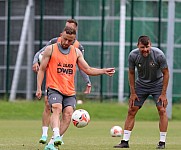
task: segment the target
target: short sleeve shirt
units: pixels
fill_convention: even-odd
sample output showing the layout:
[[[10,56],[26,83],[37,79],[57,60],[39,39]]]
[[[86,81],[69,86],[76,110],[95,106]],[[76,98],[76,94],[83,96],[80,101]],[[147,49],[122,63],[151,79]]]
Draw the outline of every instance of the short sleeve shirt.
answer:
[[[150,54],[149,53],[148,57],[143,57],[138,48],[131,51],[129,55],[128,62],[129,60],[129,69],[133,69],[133,71],[136,67],[138,75],[137,78],[136,83],[142,86],[150,87],[150,88],[156,85],[158,85],[162,84],[163,80],[163,78],[162,69],[167,68],[168,68],[167,62],[164,54],[161,50],[155,47],[151,47]]]

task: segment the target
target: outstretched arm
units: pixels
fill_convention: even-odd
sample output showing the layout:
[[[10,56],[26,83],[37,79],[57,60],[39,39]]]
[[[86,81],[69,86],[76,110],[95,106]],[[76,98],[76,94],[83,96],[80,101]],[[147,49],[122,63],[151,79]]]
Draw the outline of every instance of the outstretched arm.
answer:
[[[85,61],[83,56],[79,49],[76,49],[77,55],[77,63],[80,69],[84,71],[87,75],[95,76],[105,74],[109,76],[112,76],[115,72],[115,68],[100,68],[102,69],[90,67],[86,61]]]

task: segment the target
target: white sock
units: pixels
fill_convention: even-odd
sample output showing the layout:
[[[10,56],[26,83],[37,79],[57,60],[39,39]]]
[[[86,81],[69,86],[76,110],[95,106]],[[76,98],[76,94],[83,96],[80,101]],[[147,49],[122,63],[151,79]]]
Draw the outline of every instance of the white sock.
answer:
[[[128,141],[129,141],[130,137],[132,131],[126,130],[124,130],[123,139],[123,140]]]
[[[54,138],[61,135],[59,133],[59,128],[57,127],[55,128],[53,128],[54,136]]]
[[[42,133],[43,131],[42,136],[47,136],[48,134],[47,135],[48,131],[48,127],[47,126],[43,126],[42,129]]]
[[[49,145],[50,144],[54,144],[54,136],[52,136],[48,144]]]
[[[167,132],[160,132],[160,140],[161,142],[165,142],[166,138],[166,136]]]

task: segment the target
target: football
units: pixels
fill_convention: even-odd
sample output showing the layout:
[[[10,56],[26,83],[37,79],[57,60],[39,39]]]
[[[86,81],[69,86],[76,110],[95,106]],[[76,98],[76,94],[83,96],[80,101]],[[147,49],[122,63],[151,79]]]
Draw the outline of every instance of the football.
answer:
[[[41,63],[44,51],[42,51],[39,55],[38,59],[39,63]]]
[[[74,126],[78,128],[82,128],[88,125],[90,121],[90,116],[88,112],[86,110],[82,109],[77,109],[79,110],[75,110],[72,115],[72,121]]]
[[[121,137],[122,135],[123,130],[122,129],[120,126],[114,126],[110,129],[110,133],[112,137]]]

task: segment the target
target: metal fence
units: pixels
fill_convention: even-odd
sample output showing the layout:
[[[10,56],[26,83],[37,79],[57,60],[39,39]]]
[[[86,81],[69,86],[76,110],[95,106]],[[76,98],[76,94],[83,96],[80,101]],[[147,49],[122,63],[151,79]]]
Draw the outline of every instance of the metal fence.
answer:
[[[85,49],[85,58],[90,65],[94,67],[109,67],[114,66],[117,71],[114,77],[112,78],[105,76],[90,77],[92,84],[92,93],[88,96],[94,96],[108,98],[118,98],[119,80],[119,63],[120,59],[124,58],[124,76],[122,84],[123,96],[126,97],[129,95],[129,90],[127,74],[128,68],[127,58],[130,51],[136,47],[138,37],[143,34],[145,35],[149,35],[152,41],[152,45],[159,47],[166,53],[167,52],[168,26],[168,13],[169,1],[165,0],[150,0],[148,1],[138,0],[61,0],[41,0],[37,1],[34,1],[34,37],[32,53],[34,54],[52,38],[57,37],[62,30],[67,19],[74,18],[78,21],[79,26],[77,38],[84,47]],[[0,93],[1,97],[7,94],[9,95],[11,89],[15,66],[17,60],[18,48],[20,44],[21,33],[27,4],[30,2],[27,0],[0,0],[0,49]],[[180,29],[181,23],[181,15],[180,10],[181,4],[181,0],[175,0],[174,19],[174,44],[173,73],[173,95],[174,101],[179,101],[181,96],[181,89],[180,91],[181,82],[177,82],[181,79],[181,61],[180,57],[181,39]],[[24,97],[27,93],[28,84],[32,84],[31,89],[32,99],[36,89],[36,74],[32,72],[32,82],[27,82],[28,70],[32,69],[28,62],[29,55],[28,50],[28,40],[26,40],[23,58],[21,65],[17,90],[17,97]],[[85,83],[77,71],[76,82],[78,94],[82,93],[85,87]],[[125,51],[124,56],[120,57],[120,32],[124,30],[125,36]],[[121,3],[125,3],[125,28],[120,28]]]

